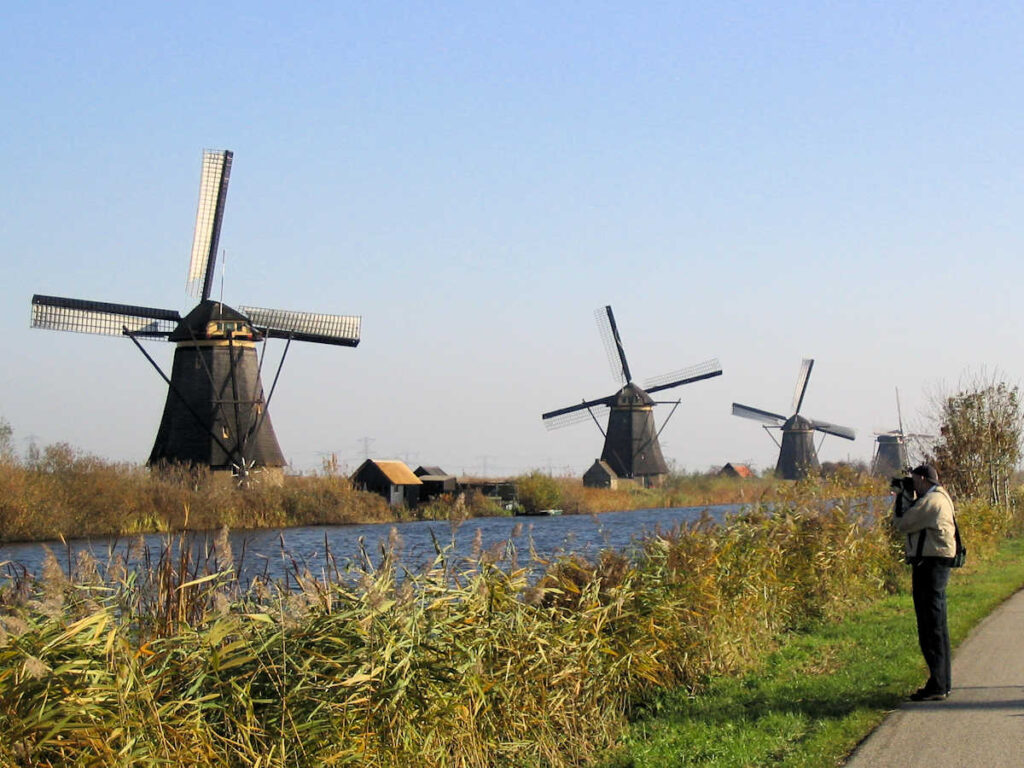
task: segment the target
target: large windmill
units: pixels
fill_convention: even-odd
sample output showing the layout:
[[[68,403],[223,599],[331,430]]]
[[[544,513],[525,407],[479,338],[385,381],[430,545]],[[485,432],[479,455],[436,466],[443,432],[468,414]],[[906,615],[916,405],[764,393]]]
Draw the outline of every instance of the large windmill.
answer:
[[[168,384],[166,403],[148,464],[165,462],[194,464],[232,472],[243,482],[249,480],[252,472],[267,469],[279,476],[285,463],[267,411],[275,387],[265,397],[255,344],[269,338],[287,339],[274,380],[275,386],[291,340],[355,347],[359,342],[361,318],[240,306],[237,310],[210,298],[233,153],[229,151],[204,151],[198,207],[187,285],[188,294],[200,301],[184,318],[175,310],[37,295],[32,298],[32,327],[129,337]],[[176,343],[170,377],[166,375],[138,341],[164,340]]]
[[[658,440],[661,431],[674,413],[679,401],[654,401],[650,394],[721,375],[722,371],[716,359],[646,381],[642,388],[633,381],[611,307],[606,305],[594,312],[605,345],[613,375],[622,388],[610,395],[545,413],[541,416],[549,430],[592,418],[605,437],[601,458],[620,478],[634,479],[646,485],[656,484],[668,471]],[[652,408],[660,402],[672,402],[673,407],[660,429],[656,429]],[[607,429],[601,428],[601,418],[608,410]]]
[[[785,479],[799,479],[818,469],[819,465],[814,439],[814,432],[833,435],[850,440],[855,439],[855,431],[849,428],[800,416],[800,412],[814,361],[810,359],[803,359],[793,399],[793,415],[789,417],[736,403],[732,405],[732,414],[762,422],[766,430],[773,428],[782,430],[782,439],[775,473]]]

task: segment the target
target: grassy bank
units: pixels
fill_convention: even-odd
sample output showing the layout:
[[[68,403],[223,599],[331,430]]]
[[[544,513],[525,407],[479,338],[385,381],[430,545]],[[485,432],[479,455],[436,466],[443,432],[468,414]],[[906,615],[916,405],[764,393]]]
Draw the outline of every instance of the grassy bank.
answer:
[[[928,675],[917,648],[915,619],[909,595],[904,592],[878,601],[838,622],[790,635],[780,647],[744,675],[717,677],[696,697],[681,689],[657,698],[629,726],[625,747],[602,763],[608,768],[653,768],[657,766],[777,766],[817,768],[840,764],[856,745]],[[950,635],[955,646],[996,606],[1024,585],[1024,539],[1007,540],[990,558],[955,573],[950,585]]]
[[[740,674],[741,687],[750,685],[750,671],[767,678],[765,654],[791,636],[847,616],[901,591],[905,576],[890,531],[860,518],[851,508],[813,503],[784,505],[769,515],[756,510],[722,527],[701,523],[651,539],[637,561],[608,552],[592,562],[578,559],[547,563],[547,577],[531,584],[512,546],[494,546],[472,562],[455,562],[444,551],[426,573],[407,575],[395,559],[318,579],[296,571],[301,590],[286,592],[260,582],[243,593],[232,577],[225,541],[219,550],[220,566],[209,569],[168,557],[144,574],[124,574],[112,584],[97,581],[95,563],[81,561],[69,581],[53,563],[41,580],[7,584],[0,598],[0,765],[167,765],[574,766],[601,760],[627,733],[640,734],[637,716],[678,705],[670,690],[700,696]],[[964,509],[962,522],[977,559],[1018,528],[1016,520],[986,507]],[[806,650],[804,664],[828,669],[837,653],[823,646]],[[895,645],[909,646],[903,626],[888,631]],[[779,730],[790,726],[793,712],[766,720]],[[735,713],[725,696],[720,701],[722,724]],[[656,720],[642,726],[654,737]],[[618,761],[641,759],[620,751]]]
[[[327,465],[321,473],[286,477],[283,485],[259,484],[241,491],[227,478],[216,478],[203,469],[172,468],[152,471],[142,466],[111,462],[79,452],[63,443],[46,447],[25,460],[0,452],[0,541],[35,541],[183,530],[187,518],[190,529],[215,530],[225,526],[235,529],[394,521],[414,519],[454,519],[507,513],[497,502],[479,495],[450,495],[412,509],[388,507],[380,496],[355,490],[336,466]],[[697,474],[672,474],[662,488],[618,490],[584,488],[578,478],[552,478],[537,472],[514,479],[524,504],[534,509],[559,508],[570,514],[590,514],[623,509],[876,495],[883,491],[877,480],[864,477],[836,477],[796,484],[768,478],[737,479]]]

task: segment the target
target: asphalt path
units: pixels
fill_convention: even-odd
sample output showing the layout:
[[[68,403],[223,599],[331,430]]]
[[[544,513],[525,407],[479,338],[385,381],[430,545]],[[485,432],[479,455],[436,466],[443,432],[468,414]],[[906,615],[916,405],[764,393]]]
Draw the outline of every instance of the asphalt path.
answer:
[[[1024,767],[1024,593],[1022,589],[982,621],[955,652],[952,667],[952,692],[946,700],[937,702],[906,702],[889,716],[855,751],[844,765],[849,768],[1019,768]]]

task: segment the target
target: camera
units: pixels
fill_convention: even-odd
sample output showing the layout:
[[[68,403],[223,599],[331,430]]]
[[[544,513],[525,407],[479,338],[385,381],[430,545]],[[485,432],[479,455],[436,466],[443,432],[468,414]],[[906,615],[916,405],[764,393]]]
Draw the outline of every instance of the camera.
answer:
[[[891,478],[890,487],[892,491],[898,493],[902,491],[914,491],[914,483],[912,478],[909,474],[902,476]]]

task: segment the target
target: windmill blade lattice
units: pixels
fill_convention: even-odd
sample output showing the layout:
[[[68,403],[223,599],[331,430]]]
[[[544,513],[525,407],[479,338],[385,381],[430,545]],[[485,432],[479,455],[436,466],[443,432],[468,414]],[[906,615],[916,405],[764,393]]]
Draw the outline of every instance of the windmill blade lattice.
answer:
[[[649,379],[644,382],[643,388],[648,394],[678,386],[714,377],[722,374],[722,369],[717,357],[689,367]]]
[[[267,337],[288,338],[304,341],[354,347],[359,344],[361,329],[361,317],[323,314],[243,306],[239,306],[239,310],[247,316],[254,326],[263,332]]]
[[[595,399],[547,412],[541,415],[543,420],[549,420],[567,414],[600,406],[610,406],[616,397],[613,396]]]
[[[631,375],[612,310],[610,306],[605,306],[595,310],[595,319],[605,348],[613,378],[619,385],[623,385],[631,381]]]
[[[786,422],[787,418],[782,415],[751,407],[736,403],[732,403],[732,412],[733,415],[755,420],[767,424],[780,427]]]
[[[544,418],[545,428],[550,431],[570,426],[587,421],[596,421],[600,424],[607,421],[609,408],[607,404],[601,403],[592,405],[587,408],[580,408],[548,418]]]
[[[37,294],[32,297],[32,318],[31,327],[44,329],[116,336],[124,336],[124,329],[142,338],[166,339],[181,320],[178,311],[42,295]]]
[[[798,415],[802,405],[812,368],[814,363],[814,359],[803,359],[797,381],[793,399],[793,413]]]
[[[190,296],[202,300],[208,299],[212,288],[216,259],[233,156],[230,150],[216,151],[205,150],[203,158],[199,197],[192,250],[186,286]]]
[[[809,420],[813,429],[817,431],[850,440],[855,440],[856,434],[854,429],[816,420]]]

